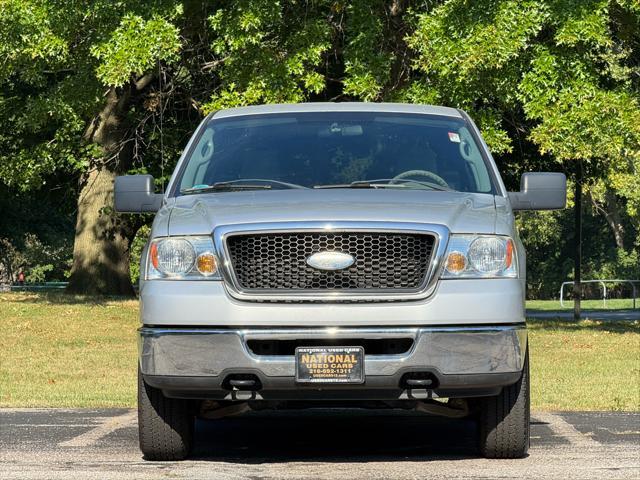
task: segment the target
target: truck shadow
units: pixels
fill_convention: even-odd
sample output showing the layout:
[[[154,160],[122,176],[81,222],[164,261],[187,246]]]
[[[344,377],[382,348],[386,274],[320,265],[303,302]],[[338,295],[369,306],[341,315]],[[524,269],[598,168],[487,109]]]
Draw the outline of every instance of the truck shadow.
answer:
[[[137,302],[138,301],[135,297],[119,296],[83,295],[68,294],[63,290],[41,291],[23,291],[17,290],[12,292],[10,297],[7,297],[10,301],[24,304],[45,305],[78,305],[101,306],[109,304],[121,304]]]
[[[530,331],[540,331],[553,332],[557,331],[574,332],[604,331],[612,333],[625,333],[627,332],[640,333],[640,321],[638,318],[638,311],[623,310],[615,312],[605,312],[606,315],[611,315],[606,318],[595,320],[588,319],[577,322],[570,318],[562,317],[534,318],[528,317],[527,322]]]
[[[388,461],[423,461],[443,459],[452,460],[478,456],[475,442],[477,431],[475,421],[468,419],[448,419],[411,412],[383,410],[331,410],[313,409],[309,410],[278,412],[253,412],[237,417],[218,420],[199,420],[196,425],[196,447],[191,458],[199,460],[223,461],[231,463],[250,464],[297,462],[334,462],[339,463]]]

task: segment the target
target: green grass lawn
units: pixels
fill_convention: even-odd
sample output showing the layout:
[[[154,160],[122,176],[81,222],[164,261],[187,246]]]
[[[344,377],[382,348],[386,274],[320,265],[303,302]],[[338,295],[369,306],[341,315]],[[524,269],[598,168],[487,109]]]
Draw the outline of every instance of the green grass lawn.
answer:
[[[135,399],[137,342],[136,338],[138,302],[133,300],[100,300],[71,296],[58,293],[25,293],[0,293],[0,406],[29,407],[41,406],[62,407],[133,406]]]
[[[601,310],[605,309],[609,310],[628,309],[633,309],[633,299],[607,299],[606,308],[605,308],[601,299],[599,300],[583,300],[581,303],[581,308],[585,310]],[[559,300],[528,300],[526,303],[526,308],[533,310],[543,310],[547,311],[551,310],[555,310],[559,311],[564,310],[568,311],[573,309],[573,301],[567,300],[564,303],[564,307],[561,307]],[[636,298],[636,308],[640,308],[640,298]]]
[[[22,293],[0,293],[0,407],[118,407],[135,405],[136,341],[138,302],[133,300],[97,299],[70,296],[60,293]],[[532,381],[532,408],[536,410],[640,410],[640,322],[620,321],[616,322],[536,320],[530,322],[530,338]]]
[[[640,322],[615,320],[606,322],[587,320],[576,322],[565,320],[536,320],[528,321],[532,383],[532,408],[538,410],[640,410]]]

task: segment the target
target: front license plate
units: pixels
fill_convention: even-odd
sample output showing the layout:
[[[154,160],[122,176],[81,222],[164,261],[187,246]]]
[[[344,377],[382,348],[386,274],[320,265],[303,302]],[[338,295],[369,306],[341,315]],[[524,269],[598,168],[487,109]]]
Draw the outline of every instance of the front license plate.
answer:
[[[364,347],[297,347],[295,352],[296,362],[296,383],[321,383],[325,384],[338,383],[346,383],[359,384],[364,383]]]

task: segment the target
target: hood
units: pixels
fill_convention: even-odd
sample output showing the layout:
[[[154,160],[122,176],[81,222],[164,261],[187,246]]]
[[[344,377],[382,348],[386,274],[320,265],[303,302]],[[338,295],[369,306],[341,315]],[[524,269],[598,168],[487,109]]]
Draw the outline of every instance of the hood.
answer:
[[[415,190],[406,191],[375,189],[367,190],[357,189],[335,189],[319,190],[294,189],[288,190],[214,193],[182,196],[173,199],[159,212],[154,229],[157,235],[202,235],[211,234],[216,226],[225,225],[269,222],[319,221],[362,221],[430,223],[444,225],[454,233],[509,233],[496,231],[496,224],[503,225],[510,222],[498,219],[493,195],[468,193]],[[503,211],[499,215],[504,216],[509,214]]]

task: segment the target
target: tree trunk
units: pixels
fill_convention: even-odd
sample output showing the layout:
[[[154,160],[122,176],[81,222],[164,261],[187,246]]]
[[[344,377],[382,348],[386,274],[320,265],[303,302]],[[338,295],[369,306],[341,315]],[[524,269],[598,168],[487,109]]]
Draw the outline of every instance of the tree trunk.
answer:
[[[405,0],[393,0],[388,8],[389,20],[389,31],[387,34],[394,60],[391,65],[390,80],[388,84],[385,88],[384,97],[386,98],[399,90],[407,82],[412,60],[406,39],[409,33],[406,27],[406,14],[409,3]]]
[[[132,91],[137,87],[133,85],[122,89],[111,88],[107,95],[105,104],[101,112],[95,117],[85,134],[85,139],[100,146],[103,153],[102,157],[93,160],[88,171],[81,179],[81,190],[79,195],[72,268],[68,290],[73,293],[111,295],[134,295],[129,272],[129,245],[135,231],[126,219],[115,214],[113,210],[113,182],[118,172],[126,171],[130,164],[132,152],[129,148],[124,148],[125,130],[122,125],[123,117],[128,107]]]
[[[617,248],[624,250],[625,246],[624,237],[624,227],[621,219],[617,201],[614,192],[608,188],[605,194],[605,217],[611,228],[614,236]]]
[[[75,235],[72,271],[68,290],[74,293],[109,295],[133,295],[129,269],[129,242],[128,228],[113,212],[113,182],[117,173],[105,167],[93,169],[85,178],[78,202],[78,210]]]
[[[625,242],[624,238],[625,232],[621,218],[618,205],[614,191],[607,187],[604,197],[604,206],[600,203],[590,194],[591,203],[595,210],[603,215],[612,231],[617,248],[625,250]]]

